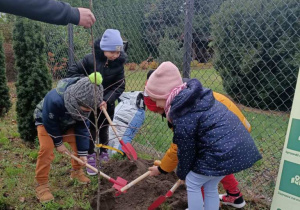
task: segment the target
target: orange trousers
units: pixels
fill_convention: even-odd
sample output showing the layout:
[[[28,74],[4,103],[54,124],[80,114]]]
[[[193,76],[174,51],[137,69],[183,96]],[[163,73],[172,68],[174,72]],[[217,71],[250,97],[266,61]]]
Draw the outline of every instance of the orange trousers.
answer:
[[[47,183],[48,183],[49,178],[50,166],[55,156],[54,155],[54,151],[53,151],[55,147],[53,142],[52,137],[50,137],[45,128],[43,125],[38,125],[40,126],[37,126],[38,137],[40,146],[40,151],[39,149],[38,155],[35,173],[35,178],[38,184],[41,185]],[[70,129],[63,135],[68,135],[63,137],[63,142],[67,142],[71,147],[75,156],[77,156],[77,150],[76,139],[74,133],[74,129]],[[72,169],[77,170],[81,168],[81,165],[76,161],[72,159],[71,161]]]

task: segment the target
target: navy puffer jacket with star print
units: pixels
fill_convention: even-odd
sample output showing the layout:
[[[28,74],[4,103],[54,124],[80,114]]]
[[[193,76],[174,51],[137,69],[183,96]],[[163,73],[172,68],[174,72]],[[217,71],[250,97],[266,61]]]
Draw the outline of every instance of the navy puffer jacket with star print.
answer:
[[[226,106],[216,100],[213,96],[212,90],[202,87],[201,83],[196,79],[191,79],[187,84],[187,88],[181,91],[174,99],[171,103],[171,107],[169,115],[174,127],[174,134],[173,141],[178,147],[178,157],[179,161],[177,169],[177,174],[180,179],[184,180],[189,171],[208,176],[223,176],[239,172],[252,166],[257,161],[262,158],[255,145],[254,141],[245,127],[234,113],[228,110]]]

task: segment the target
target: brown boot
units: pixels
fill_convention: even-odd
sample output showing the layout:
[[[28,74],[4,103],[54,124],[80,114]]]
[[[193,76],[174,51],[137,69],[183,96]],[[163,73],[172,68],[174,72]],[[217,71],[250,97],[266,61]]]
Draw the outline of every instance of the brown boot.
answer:
[[[86,177],[83,171],[83,169],[78,169],[80,170],[72,170],[71,173],[71,177],[70,175],[71,180],[76,179],[77,179],[80,184],[89,184],[91,182],[89,178]]]
[[[41,185],[39,185],[37,186],[35,190],[36,190],[36,195],[40,202],[43,203],[44,203],[54,200],[54,198],[50,191],[48,183],[45,184]]]

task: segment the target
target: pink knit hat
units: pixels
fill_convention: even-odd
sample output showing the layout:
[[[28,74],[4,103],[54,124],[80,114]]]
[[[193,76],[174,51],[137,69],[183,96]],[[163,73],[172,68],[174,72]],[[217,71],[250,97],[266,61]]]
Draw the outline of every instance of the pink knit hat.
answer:
[[[167,99],[172,90],[176,87],[182,84],[183,84],[181,76],[179,71],[177,67],[171,62],[167,61],[168,62],[163,62],[151,75],[148,80],[147,84],[145,88],[147,94],[151,97],[157,99]]]

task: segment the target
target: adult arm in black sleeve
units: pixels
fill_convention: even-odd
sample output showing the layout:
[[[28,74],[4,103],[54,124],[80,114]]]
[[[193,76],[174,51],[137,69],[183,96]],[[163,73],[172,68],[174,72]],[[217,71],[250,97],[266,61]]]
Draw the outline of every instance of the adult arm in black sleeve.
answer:
[[[71,7],[68,3],[52,0],[0,0],[0,12],[8,13],[29,18],[35,20],[53,24],[62,25],[66,25],[70,23],[78,25],[80,20],[80,14],[78,8]]]

